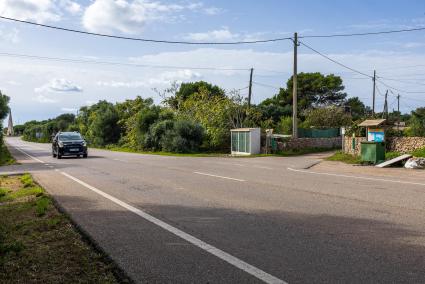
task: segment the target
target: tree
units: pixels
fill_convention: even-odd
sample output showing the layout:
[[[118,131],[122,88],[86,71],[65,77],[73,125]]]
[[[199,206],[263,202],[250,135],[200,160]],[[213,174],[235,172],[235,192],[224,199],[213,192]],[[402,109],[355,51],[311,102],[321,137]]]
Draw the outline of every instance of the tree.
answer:
[[[425,107],[420,107],[422,108],[418,108],[414,111],[412,111],[412,115],[409,121],[409,127],[406,131],[407,136],[417,136],[424,137],[425,135]]]
[[[216,96],[211,96],[207,88],[201,88],[198,93],[193,94],[180,105],[178,113],[178,119],[195,121],[199,123],[205,128],[206,134],[206,148],[215,149],[221,149],[227,146],[230,139],[231,118],[229,115],[229,107],[231,103],[230,99],[226,97]]]
[[[350,97],[345,103],[345,105],[349,107],[350,109],[353,120],[358,120],[365,117],[370,109],[370,108],[365,106],[363,102],[357,97]]]
[[[299,109],[302,111],[314,107],[319,107],[333,105],[341,105],[348,94],[342,91],[345,89],[341,78],[332,74],[324,75],[318,72],[314,73],[300,73],[297,77],[298,91],[297,96]],[[286,91],[283,95],[286,99],[290,99],[290,104],[292,104],[292,100],[293,78],[288,79]]]
[[[4,94],[0,91],[0,122],[7,117],[8,113],[9,113],[9,109],[8,105],[10,98]]]
[[[343,83],[341,78],[332,74],[326,75],[317,72],[315,73],[299,73],[297,78],[298,88],[297,98],[298,100],[298,113],[301,118],[304,118],[306,110],[319,107],[334,105],[341,105],[348,94],[343,92],[344,88]],[[267,118],[271,118],[276,125],[280,120],[281,116],[292,116],[292,92],[293,80],[291,76],[286,83],[286,88],[280,88],[279,92],[274,97],[264,100],[259,106],[263,114],[263,119]]]
[[[330,128],[334,127],[335,128],[350,125],[352,121],[351,116],[345,112],[343,108],[334,106],[328,106],[330,107],[325,107],[309,110],[306,115],[306,119],[303,126],[305,127]]]
[[[97,104],[93,105],[87,109],[88,115],[88,124],[87,137],[93,145],[104,146],[110,144],[116,143],[120,138],[121,130],[118,125],[119,117],[117,112],[113,104],[106,101],[99,101]]]
[[[174,95],[164,99],[164,103],[173,109],[177,110],[185,101],[195,94],[200,92],[202,88],[203,89],[207,90],[209,98],[217,97],[221,98],[225,98],[225,91],[219,87],[211,84],[204,81],[198,81],[196,82],[182,83]]]

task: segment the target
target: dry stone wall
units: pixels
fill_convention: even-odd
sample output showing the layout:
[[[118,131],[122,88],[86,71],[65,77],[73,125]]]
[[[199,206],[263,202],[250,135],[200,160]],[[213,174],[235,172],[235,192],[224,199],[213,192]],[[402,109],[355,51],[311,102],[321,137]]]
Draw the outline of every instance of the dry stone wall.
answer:
[[[408,153],[418,149],[424,148],[425,146],[425,137],[389,137],[386,142],[387,150],[390,151],[394,151],[402,153]]]
[[[425,147],[425,137],[387,137],[386,142],[386,150],[393,152],[408,153]],[[350,137],[344,137],[344,152],[354,155],[360,155],[361,148],[361,142],[367,140],[366,137],[358,137],[354,138]],[[353,139],[355,140],[354,150],[353,148]]]
[[[340,148],[342,144],[342,137],[334,137],[332,138],[301,138],[291,139],[284,141],[277,142],[278,149],[281,151],[298,149],[309,148],[330,148],[328,149],[336,148]]]

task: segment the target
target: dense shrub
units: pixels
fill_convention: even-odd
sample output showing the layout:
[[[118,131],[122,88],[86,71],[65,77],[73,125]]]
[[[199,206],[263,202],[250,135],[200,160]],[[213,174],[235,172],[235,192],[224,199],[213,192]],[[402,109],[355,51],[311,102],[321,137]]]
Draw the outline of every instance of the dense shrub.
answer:
[[[162,150],[171,152],[184,153],[194,152],[198,151],[203,141],[204,135],[204,130],[202,126],[196,123],[189,121],[180,120],[175,122],[173,128],[166,131],[163,136],[162,143]]]

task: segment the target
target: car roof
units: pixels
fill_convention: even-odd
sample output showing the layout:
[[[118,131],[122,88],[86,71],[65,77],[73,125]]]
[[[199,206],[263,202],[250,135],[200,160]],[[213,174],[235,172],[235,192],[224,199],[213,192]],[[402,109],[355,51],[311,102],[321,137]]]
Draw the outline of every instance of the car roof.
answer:
[[[75,132],[60,132],[57,134],[79,134],[81,133],[77,132],[73,131]]]

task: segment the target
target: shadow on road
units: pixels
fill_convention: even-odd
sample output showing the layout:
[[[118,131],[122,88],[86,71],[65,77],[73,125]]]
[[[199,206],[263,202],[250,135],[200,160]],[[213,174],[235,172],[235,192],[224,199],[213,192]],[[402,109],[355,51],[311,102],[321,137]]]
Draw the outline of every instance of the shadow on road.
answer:
[[[147,204],[138,204],[139,208],[176,227],[275,276],[291,283],[422,283],[425,278],[425,248],[423,231],[410,230],[401,225],[369,219],[324,215],[312,215],[287,212],[248,212],[224,209]],[[183,240],[178,241],[182,244],[179,248],[169,246],[170,241],[164,241],[164,235],[172,235],[132,213],[124,210],[97,210],[92,202],[76,197],[63,196],[58,198],[62,206],[73,209],[69,213],[82,223],[82,228],[94,234],[105,244],[112,243],[121,257],[132,257],[136,254],[140,259],[143,268],[131,267],[126,268],[135,273],[145,273],[143,279],[155,282],[168,281],[187,281],[184,274],[188,273],[202,282],[216,279],[214,275],[220,275],[221,271],[216,267],[211,267],[203,271],[202,259],[196,259],[188,252]]]

